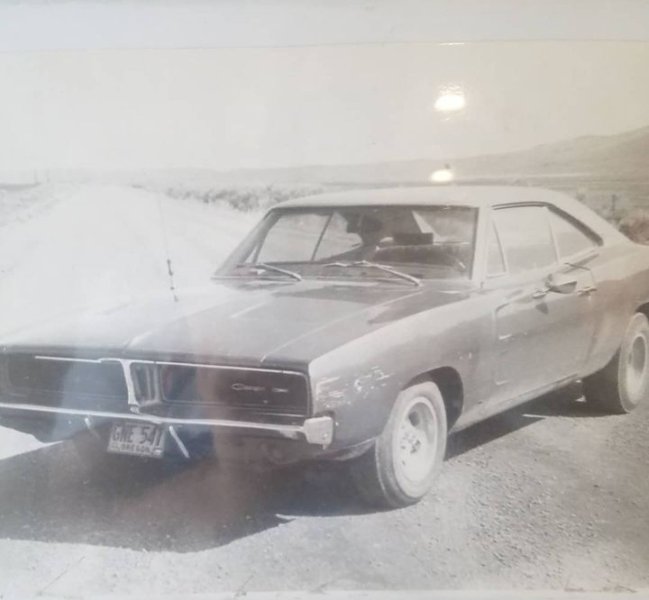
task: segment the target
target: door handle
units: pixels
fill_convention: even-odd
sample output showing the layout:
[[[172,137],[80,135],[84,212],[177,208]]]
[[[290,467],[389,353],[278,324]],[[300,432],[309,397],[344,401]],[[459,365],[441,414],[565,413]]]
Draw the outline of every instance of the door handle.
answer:
[[[534,299],[541,299],[545,297],[548,293],[549,289],[537,289],[532,293],[531,297]]]

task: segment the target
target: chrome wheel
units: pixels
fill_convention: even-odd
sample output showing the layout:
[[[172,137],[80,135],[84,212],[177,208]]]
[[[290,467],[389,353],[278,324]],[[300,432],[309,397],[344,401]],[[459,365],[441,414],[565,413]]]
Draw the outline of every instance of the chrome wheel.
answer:
[[[371,504],[385,508],[395,508],[410,505],[420,500],[430,489],[441,466],[445,454],[447,437],[447,419],[444,398],[434,381],[421,381],[403,389],[397,397],[384,430],[369,449],[350,464],[351,472],[360,493]]]
[[[393,458],[396,479],[401,487],[405,490],[415,489],[428,478],[436,463],[438,444],[438,426],[436,414],[428,399],[421,395],[412,399],[404,411],[403,416],[393,439]]]
[[[639,332],[628,346],[625,371],[626,385],[630,399],[634,404],[639,401],[646,386],[647,374],[648,344],[644,332]]]
[[[635,313],[629,321],[619,349],[607,365],[598,371],[586,377],[583,381],[586,400],[594,407],[616,414],[623,414],[631,412],[642,402],[649,398],[649,321],[646,315],[642,313]]]

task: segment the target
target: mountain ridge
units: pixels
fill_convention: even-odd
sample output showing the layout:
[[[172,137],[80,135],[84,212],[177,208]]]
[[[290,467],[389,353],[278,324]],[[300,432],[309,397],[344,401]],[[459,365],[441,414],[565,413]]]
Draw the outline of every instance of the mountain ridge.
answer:
[[[385,184],[389,183],[418,182],[427,183],[432,172],[449,164],[457,180],[491,177],[518,178],[528,176],[534,177],[555,175],[568,176],[572,175],[601,177],[647,177],[649,151],[649,126],[611,135],[587,135],[561,141],[542,144],[523,150],[458,158],[446,157],[434,159],[419,159],[372,162],[349,165],[312,165],[258,169],[236,169],[224,171],[204,171],[205,175],[209,174],[221,183],[322,183],[326,184],[361,183]]]
[[[223,170],[204,168],[143,169],[121,170],[95,170],[71,169],[24,171],[18,178],[21,182],[36,183],[46,181],[93,181],[164,185],[171,186],[185,184],[204,186],[314,185],[399,185],[428,184],[432,172],[450,165],[455,181],[488,180],[511,182],[562,179],[649,181],[649,125],[612,135],[586,135],[555,142],[541,144],[522,150],[457,158],[449,157],[427,158],[331,165],[306,165],[294,167],[250,168]],[[5,182],[10,183],[11,179],[5,171]]]

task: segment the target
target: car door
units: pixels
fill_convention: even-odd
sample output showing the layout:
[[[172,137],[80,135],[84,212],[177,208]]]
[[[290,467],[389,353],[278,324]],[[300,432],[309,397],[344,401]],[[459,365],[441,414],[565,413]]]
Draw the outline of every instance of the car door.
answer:
[[[556,210],[549,206],[547,210],[560,267],[553,275],[554,285],[575,284],[560,292],[546,288],[556,315],[557,324],[567,323],[566,327],[558,327],[553,330],[554,339],[550,341],[558,349],[558,355],[562,357],[564,370],[566,377],[571,377],[582,371],[590,355],[596,332],[601,306],[601,299],[598,293],[598,284],[594,273],[589,267],[598,254],[601,240],[584,226],[573,218]],[[569,332],[570,338],[566,341],[566,336]]]
[[[548,209],[540,205],[518,205],[493,209],[492,233],[502,255],[503,271],[496,277],[491,277],[489,284],[497,293],[494,308],[494,381],[497,387],[495,398],[506,399],[532,392],[573,376],[578,372],[585,359],[594,330],[594,322],[591,297],[594,285],[589,269],[561,263]],[[492,261],[495,250],[491,249]]]

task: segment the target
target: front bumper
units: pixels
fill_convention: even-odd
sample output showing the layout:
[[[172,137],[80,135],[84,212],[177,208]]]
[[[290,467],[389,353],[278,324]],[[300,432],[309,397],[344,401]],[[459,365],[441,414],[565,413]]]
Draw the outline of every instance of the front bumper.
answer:
[[[317,445],[325,448],[332,443],[334,431],[334,419],[329,416],[323,416],[308,418],[298,424],[287,424],[208,418],[191,418],[160,416],[138,412],[128,413],[53,407],[34,404],[0,402],[0,410],[10,411],[14,415],[22,414],[26,416],[30,414],[53,415],[83,419],[98,419],[132,421],[140,421],[157,425],[170,427],[179,426],[201,427],[232,430],[239,430],[243,432],[264,432],[295,440],[305,440],[308,444]]]

